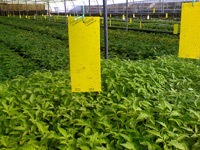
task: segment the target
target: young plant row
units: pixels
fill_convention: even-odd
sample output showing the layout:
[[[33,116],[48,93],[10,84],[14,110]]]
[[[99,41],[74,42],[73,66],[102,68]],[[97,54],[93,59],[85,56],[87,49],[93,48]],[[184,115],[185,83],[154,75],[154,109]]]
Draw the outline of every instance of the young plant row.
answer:
[[[4,17],[0,17],[0,23],[3,24],[13,26],[13,27],[26,30],[40,33],[49,35],[50,36],[63,40],[67,40],[68,38],[68,34],[66,29],[66,25],[64,24],[53,23],[51,22],[39,20],[33,20],[21,19],[13,17],[9,18]],[[63,31],[66,30],[65,32]]]
[[[35,64],[36,63],[30,60],[31,59],[26,59],[22,57],[12,50],[10,50],[7,46],[2,43],[0,43],[0,78],[0,83],[5,80],[14,78],[19,75],[27,76],[32,73],[32,72],[36,70],[40,70],[40,68]]]
[[[128,25],[129,28],[137,29],[141,29],[139,28],[143,29],[156,30],[165,31],[169,31],[173,32],[173,23],[172,25],[164,22],[162,23],[155,23],[143,22],[141,19],[141,27],[140,25],[140,21],[134,21],[134,19],[131,23],[129,20]],[[126,27],[126,21],[122,20],[113,20],[112,18],[110,23],[110,18],[109,21],[109,27],[111,22],[111,26],[122,27]]]
[[[0,126],[0,149],[4,150],[15,149],[40,149],[44,150],[51,149],[65,149],[70,150],[74,149],[91,150],[122,150],[126,149],[133,150],[170,150],[174,149],[181,150],[196,150],[200,149],[200,90],[199,71],[200,61],[182,60],[175,57],[167,57],[154,60],[148,60],[135,62],[129,61],[122,61],[118,59],[102,61],[102,92],[98,93],[71,93],[70,88],[70,84],[69,71],[48,72],[42,73],[37,72],[33,74],[28,78],[20,77],[0,85]]]
[[[164,34],[160,34],[150,33],[152,34],[141,32],[134,32],[132,31],[126,32],[122,30],[109,30],[109,54],[110,58],[115,57],[115,56],[124,59],[130,59],[135,60],[149,58],[156,58],[157,56],[161,56],[165,55],[174,54],[176,55],[178,50],[178,37],[173,35]],[[40,33],[43,33],[51,37],[60,38],[58,39],[66,40],[66,43],[68,43],[68,34],[67,30],[66,25],[59,25],[55,23],[51,23],[42,21],[30,20],[21,20],[14,18],[6,18],[1,17],[0,20],[1,23],[5,24],[5,23],[20,29],[28,30]],[[104,40],[103,31],[101,31],[101,45],[102,57],[104,54]]]
[[[57,70],[61,68],[65,68],[68,64],[69,59],[68,56],[68,51],[67,42],[56,39],[44,34],[40,34],[38,33],[20,29],[16,29],[11,26],[0,24],[0,33],[1,31],[0,37],[0,41],[4,43],[8,48],[14,51],[24,58],[30,60],[34,62],[39,66],[44,69]]]

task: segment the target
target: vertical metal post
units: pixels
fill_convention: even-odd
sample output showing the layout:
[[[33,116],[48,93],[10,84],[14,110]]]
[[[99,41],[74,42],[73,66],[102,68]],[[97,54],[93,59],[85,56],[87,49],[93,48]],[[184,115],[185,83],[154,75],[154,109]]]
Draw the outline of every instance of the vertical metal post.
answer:
[[[13,0],[12,1],[12,5],[13,17],[14,15],[14,11]]]
[[[128,31],[128,0],[126,0],[126,31]]]
[[[6,15],[8,16],[9,15],[9,11],[8,7],[7,0],[6,1]]]
[[[47,0],[48,10],[47,15],[48,13],[48,19],[50,22],[50,13],[49,9],[50,11],[49,4],[49,0]]]
[[[37,21],[38,17],[37,6],[37,1],[35,0],[35,7],[36,19]]]
[[[28,17],[28,4],[27,0],[26,1],[26,14]]]
[[[104,38],[105,52],[105,59],[108,59],[108,30],[107,15],[107,0],[103,0],[103,6],[104,20]]]
[[[67,19],[66,6],[66,0],[64,0],[64,4],[65,14],[65,23],[67,23]]]
[[[19,4],[19,0],[18,1],[18,13],[20,17],[20,11],[19,8],[20,10]]]
[[[91,16],[90,7],[90,0],[89,1],[89,8],[88,13],[89,11],[89,16]]]

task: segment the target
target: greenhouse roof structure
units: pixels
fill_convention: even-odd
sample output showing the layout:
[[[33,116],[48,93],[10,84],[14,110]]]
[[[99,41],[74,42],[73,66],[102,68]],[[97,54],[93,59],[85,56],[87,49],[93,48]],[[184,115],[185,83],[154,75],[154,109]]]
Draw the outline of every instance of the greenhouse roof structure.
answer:
[[[77,12],[81,12],[81,7],[82,5],[87,6],[97,6],[93,8],[94,10],[98,8],[99,10],[97,11],[101,11],[100,8],[101,7],[102,9],[103,1],[104,0],[0,0],[0,3],[15,4],[44,4],[45,6],[46,11],[47,9],[47,4],[49,3],[51,12],[56,13],[65,12],[65,5],[66,7],[66,12],[68,12],[68,13],[73,11]],[[150,8],[155,7],[153,6],[157,4],[161,7],[164,7],[164,4],[169,3],[173,3],[173,5],[177,5],[175,4],[178,3],[191,1],[193,0],[128,0],[129,5],[134,5],[132,4],[139,5],[146,4],[147,9]],[[126,3],[126,0],[107,0],[107,5],[116,5],[114,6],[115,10],[114,10],[116,13],[116,9],[120,9],[118,5],[122,5]]]

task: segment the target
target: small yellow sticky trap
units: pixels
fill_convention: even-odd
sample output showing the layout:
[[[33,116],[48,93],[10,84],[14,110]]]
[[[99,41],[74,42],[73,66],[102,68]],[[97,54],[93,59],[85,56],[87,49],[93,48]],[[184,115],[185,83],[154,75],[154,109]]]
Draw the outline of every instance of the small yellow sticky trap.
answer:
[[[102,16],[102,12],[100,12],[100,16]]]
[[[112,26],[111,17],[109,20],[110,28]]]
[[[142,22],[140,20],[140,28],[142,28]]]
[[[166,19],[168,19],[168,13],[165,14]]]
[[[154,9],[153,7],[153,13],[157,12],[156,11],[155,7]]]
[[[110,14],[110,19],[112,16],[112,14]]]
[[[184,3],[182,4],[182,8],[180,34],[179,54],[179,57],[186,58],[190,58],[199,59],[200,57],[200,41],[199,43],[200,35],[200,23],[199,25],[200,19],[200,2],[194,2],[194,4],[193,6],[191,2],[189,3]]]
[[[132,18],[130,18],[130,23],[132,23]]]
[[[101,83],[100,62],[100,17],[84,17],[84,22],[83,22],[82,18],[76,19],[78,17],[69,17],[68,20],[69,43],[70,55],[70,68],[71,82],[72,92],[92,92],[101,91]]]
[[[122,17],[122,20],[125,20],[125,15],[123,13]]]
[[[173,34],[178,34],[178,24],[174,24]]]

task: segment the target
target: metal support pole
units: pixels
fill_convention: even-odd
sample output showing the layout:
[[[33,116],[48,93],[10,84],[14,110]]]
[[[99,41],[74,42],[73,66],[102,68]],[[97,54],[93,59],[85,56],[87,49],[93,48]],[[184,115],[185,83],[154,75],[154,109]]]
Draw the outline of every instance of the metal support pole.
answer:
[[[20,11],[19,8],[20,10],[19,4],[19,0],[18,1],[18,13],[20,17]]]
[[[126,0],[126,31],[128,31],[128,0]]]
[[[38,15],[37,8],[37,4],[36,0],[35,1],[35,9],[36,17],[36,21],[38,19]]]
[[[28,5],[27,0],[26,1],[26,14],[28,17]]]
[[[47,0],[48,10],[47,15],[48,13],[48,19],[50,22],[50,13],[49,9],[50,11],[49,0]]]
[[[89,11],[89,16],[91,16],[90,7],[90,0],[89,1],[89,8],[88,13]]]
[[[67,25],[67,19],[66,6],[66,0],[64,0],[64,4],[65,14],[65,22]]]
[[[104,20],[104,38],[105,52],[105,59],[108,59],[108,30],[107,15],[107,0],[103,0],[103,6]]]
[[[13,17],[14,15],[14,11],[13,4],[13,0],[12,1],[12,5]]]

